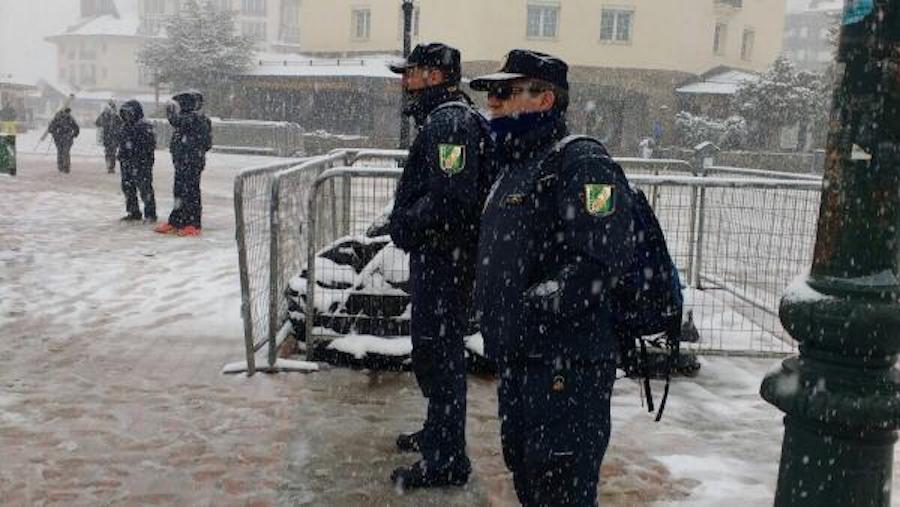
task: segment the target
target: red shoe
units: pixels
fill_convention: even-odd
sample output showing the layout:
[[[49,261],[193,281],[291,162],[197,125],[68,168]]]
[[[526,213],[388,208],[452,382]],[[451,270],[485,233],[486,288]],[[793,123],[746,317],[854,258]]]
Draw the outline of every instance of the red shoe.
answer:
[[[167,222],[164,222],[154,227],[153,231],[162,234],[172,234],[176,233],[176,228]]]
[[[193,236],[199,236],[201,233],[201,229],[193,226],[188,226],[184,227],[177,230],[177,234],[182,237]]]

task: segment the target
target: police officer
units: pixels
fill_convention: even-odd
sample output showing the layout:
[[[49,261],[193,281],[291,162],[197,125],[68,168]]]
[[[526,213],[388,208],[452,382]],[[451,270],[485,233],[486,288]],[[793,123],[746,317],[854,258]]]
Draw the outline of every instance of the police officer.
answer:
[[[175,169],[174,194],[174,207],[167,221],[157,226],[154,231],[165,234],[176,233],[181,236],[200,236],[202,226],[201,221],[202,208],[200,186],[201,174],[205,167],[206,153],[212,146],[211,122],[200,110],[203,104],[203,97],[200,92],[192,90],[176,94],[166,108],[169,123],[174,127],[170,144],[170,151]]]
[[[95,122],[95,126],[101,129],[101,136],[104,147],[108,173],[114,173],[117,155],[118,144],[122,125],[122,120],[117,109],[115,102],[111,99],[98,117]]]
[[[143,219],[138,201],[138,191],[144,204],[143,220],[148,223],[157,222],[155,197],[152,182],[152,171],[155,159],[156,136],[153,131],[153,126],[145,120],[141,104],[135,100],[129,100],[123,104],[118,114],[122,123],[118,141],[118,158],[121,168],[121,187],[126,200],[127,215],[121,220],[128,221],[137,221]]]
[[[70,152],[75,138],[80,134],[80,128],[72,116],[70,108],[65,107],[55,115],[48,127],[48,132],[52,137],[57,149],[57,160],[58,170],[62,173],[68,174],[70,172],[71,162]]]
[[[610,437],[610,398],[615,375],[616,342],[608,291],[630,262],[634,243],[629,194],[621,189],[624,180],[600,143],[576,140],[563,149],[560,143],[568,134],[565,115],[568,104],[567,64],[557,58],[529,50],[512,50],[499,72],[472,80],[472,89],[486,91],[500,174],[486,202],[481,224],[477,266],[476,299],[487,356],[497,362],[501,378],[498,391],[503,457],[513,476],[518,499],[526,506],[596,505],[599,470]]]
[[[418,383],[427,402],[427,415],[421,431],[397,437],[397,447],[405,451],[421,451],[423,459],[410,466],[396,469],[391,477],[396,484],[405,489],[465,484],[472,469],[465,448],[466,380],[464,333],[471,315],[472,286],[474,281],[479,216],[488,184],[481,183],[485,173],[482,161],[488,131],[483,118],[472,109],[470,99],[459,90],[461,66],[459,50],[439,43],[419,44],[404,62],[391,66],[392,71],[403,74],[403,86],[407,96],[404,113],[414,118],[420,131],[410,149],[390,218],[390,233],[396,245],[410,253],[412,365]]]

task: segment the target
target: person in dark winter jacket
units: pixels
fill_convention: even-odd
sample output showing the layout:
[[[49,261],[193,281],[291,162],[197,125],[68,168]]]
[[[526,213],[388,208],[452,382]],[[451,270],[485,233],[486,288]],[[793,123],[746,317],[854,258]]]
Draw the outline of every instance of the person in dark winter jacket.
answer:
[[[203,104],[202,94],[197,91],[188,91],[175,95],[167,107],[168,120],[174,128],[170,144],[170,150],[175,170],[174,181],[174,207],[168,219],[153,230],[163,234],[175,233],[182,236],[196,236],[200,234],[202,226],[201,221],[202,210],[200,185],[201,175],[206,163],[206,152],[212,147],[212,129],[210,120],[200,111]]]
[[[114,101],[110,100],[107,106],[96,119],[95,126],[101,129],[101,136],[105,151],[105,156],[108,173],[114,173],[116,161],[116,149],[117,151],[122,125],[122,120],[118,112]]]
[[[615,375],[617,343],[610,291],[633,259],[634,233],[631,194],[623,189],[624,177],[601,144],[588,140],[572,140],[566,145],[559,142],[568,136],[565,114],[568,103],[567,64],[558,58],[528,50],[512,50],[500,72],[472,80],[471,89],[487,91],[496,156],[500,174],[486,202],[481,219],[476,282],[476,302],[487,356],[497,362],[500,378],[498,398],[504,460],[512,473],[518,498],[524,506],[596,506],[599,469],[610,438],[610,402]]]
[[[64,108],[55,115],[48,127],[48,131],[52,137],[57,149],[57,158],[58,170],[63,173],[69,173],[71,165],[70,151],[75,138],[80,134],[80,128],[72,116],[70,108]]]
[[[404,63],[392,66],[394,72],[403,74],[403,84],[409,98],[405,113],[413,117],[420,130],[410,150],[398,188],[390,220],[390,233],[395,245],[410,253],[412,367],[427,404],[426,420],[421,431],[398,436],[397,447],[405,451],[421,451],[422,459],[411,466],[398,468],[392,473],[392,481],[404,489],[466,484],[472,467],[466,453],[465,426],[466,404],[466,366],[464,336],[471,314],[471,301],[478,233],[478,218],[486,191],[482,164],[487,132],[483,118],[472,108],[470,99],[458,89],[460,77],[460,55],[458,50],[439,43],[417,45]]]
[[[134,221],[142,219],[137,193],[139,192],[144,205],[143,218],[145,222],[155,222],[157,219],[155,197],[152,182],[152,171],[155,159],[156,138],[151,124],[144,120],[144,114],[141,104],[133,99],[123,104],[118,114],[122,124],[118,141],[118,158],[120,165],[122,190],[125,197],[127,215],[121,220]]]

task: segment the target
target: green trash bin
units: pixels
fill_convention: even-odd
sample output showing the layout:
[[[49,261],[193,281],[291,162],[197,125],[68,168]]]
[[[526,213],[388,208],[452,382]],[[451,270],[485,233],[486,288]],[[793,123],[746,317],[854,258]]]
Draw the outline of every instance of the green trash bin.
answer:
[[[0,135],[0,173],[7,173],[13,176],[16,176],[16,137],[13,135],[5,135]]]

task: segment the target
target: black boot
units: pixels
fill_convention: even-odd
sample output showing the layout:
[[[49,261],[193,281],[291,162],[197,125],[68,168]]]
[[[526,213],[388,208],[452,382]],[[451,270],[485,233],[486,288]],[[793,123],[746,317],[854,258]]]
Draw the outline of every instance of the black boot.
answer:
[[[126,221],[124,222],[135,221],[141,221],[143,217],[139,214],[128,214],[120,219],[120,221]]]
[[[463,456],[462,458],[455,459],[448,465],[442,468],[431,470],[424,461],[419,461],[408,467],[401,467],[394,470],[391,475],[391,479],[395,486],[403,490],[409,490],[421,488],[452,486],[461,486],[466,484],[471,471],[471,464],[467,457]]]
[[[397,449],[402,452],[416,452],[420,451],[420,442],[423,429],[410,434],[402,434],[398,435],[396,442]]]

